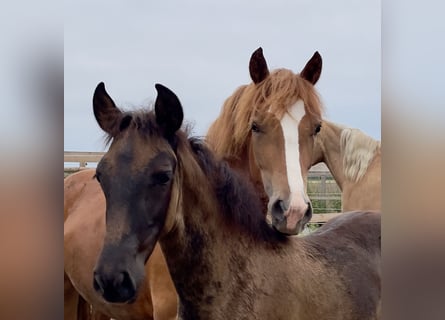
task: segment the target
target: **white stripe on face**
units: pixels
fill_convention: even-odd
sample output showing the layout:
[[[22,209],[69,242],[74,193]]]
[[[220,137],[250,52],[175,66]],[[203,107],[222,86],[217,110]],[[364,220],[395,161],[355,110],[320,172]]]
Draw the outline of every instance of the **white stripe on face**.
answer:
[[[285,153],[286,166],[288,182],[291,194],[291,206],[297,206],[305,205],[300,201],[306,199],[304,191],[304,184],[301,172],[299,148],[299,133],[298,128],[301,120],[305,114],[304,103],[302,100],[298,100],[293,106],[291,106],[280,121],[284,137]]]

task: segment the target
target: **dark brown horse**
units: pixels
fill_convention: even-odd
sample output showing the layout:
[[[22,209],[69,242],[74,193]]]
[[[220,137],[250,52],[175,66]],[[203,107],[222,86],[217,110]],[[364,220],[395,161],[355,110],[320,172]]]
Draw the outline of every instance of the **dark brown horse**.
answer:
[[[121,320],[175,320],[177,313],[177,295],[166,265],[165,259],[158,244],[146,265],[144,285],[140,287],[135,303],[129,304],[122,304],[110,303],[101,298],[95,291],[92,285],[93,281],[92,273],[103,243],[105,232],[105,198],[99,184],[94,178],[96,169],[89,169],[68,176],[64,181],[64,209],[65,213],[64,234],[64,267],[65,271],[64,320],[88,319],[103,320],[112,318]]]
[[[138,289],[144,282],[144,266],[159,240],[179,297],[179,319],[379,319],[380,310],[380,214],[375,212],[352,212],[333,219],[308,237],[286,237],[278,233],[267,224],[258,198],[250,186],[223,162],[214,159],[213,154],[201,141],[189,137],[180,129],[183,118],[183,110],[177,97],[165,87],[156,84],[158,94],[154,111],[134,113],[120,111],[106,92],[102,82],[96,89],[94,96],[94,110],[99,126],[109,135],[111,142],[109,150],[98,164],[96,175],[106,198],[106,230],[103,247],[94,272],[94,287],[107,301],[122,303],[133,302]]]

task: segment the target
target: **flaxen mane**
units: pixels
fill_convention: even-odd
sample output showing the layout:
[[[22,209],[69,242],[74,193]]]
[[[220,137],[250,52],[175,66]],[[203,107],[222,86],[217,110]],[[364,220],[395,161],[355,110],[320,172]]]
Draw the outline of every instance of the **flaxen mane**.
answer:
[[[369,165],[377,152],[380,152],[381,143],[364,134],[364,133],[357,129],[346,128],[342,130],[340,140],[340,149],[343,156],[343,167],[346,178],[353,182],[356,182],[360,180],[366,172]]]
[[[272,112],[279,120],[283,116],[287,109],[299,99],[303,100],[307,114],[320,120],[323,110],[319,98],[312,84],[291,71],[286,69],[276,69],[264,80],[258,84],[253,83],[239,87],[225,102],[222,109],[221,114],[211,127],[208,133],[209,140],[214,142],[213,148],[219,156],[223,154],[227,157],[238,157],[242,147],[246,144],[252,124],[252,116],[255,111],[263,112]]]

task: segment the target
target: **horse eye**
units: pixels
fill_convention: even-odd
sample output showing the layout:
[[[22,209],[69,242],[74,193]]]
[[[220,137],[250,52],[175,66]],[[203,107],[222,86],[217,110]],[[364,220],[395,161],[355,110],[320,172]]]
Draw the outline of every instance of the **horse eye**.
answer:
[[[260,130],[256,122],[253,122],[251,128],[252,131],[255,132],[260,132]]]
[[[163,185],[167,184],[170,181],[171,177],[171,172],[169,171],[165,171],[167,172],[159,172],[152,175],[152,180],[154,184]]]
[[[315,135],[320,132],[321,128],[321,123],[317,125],[315,129]]]

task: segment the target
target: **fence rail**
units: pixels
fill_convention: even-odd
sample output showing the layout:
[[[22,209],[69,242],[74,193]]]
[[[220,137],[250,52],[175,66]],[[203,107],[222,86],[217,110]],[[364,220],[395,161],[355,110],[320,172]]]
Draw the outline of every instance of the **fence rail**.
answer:
[[[79,164],[79,168],[83,168],[87,166],[88,163],[95,163],[99,162],[102,157],[105,153],[103,152],[85,152],[69,151],[65,151],[64,154],[64,163],[77,163]]]
[[[308,195],[312,202],[314,213],[310,223],[318,224],[322,224],[326,222],[330,219],[340,214],[341,202],[341,191],[326,166],[324,164],[318,165],[309,171],[308,176]],[[88,168],[93,168],[96,163],[100,161],[105,152],[90,152],[64,151],[64,177],[65,177],[72,173]]]

